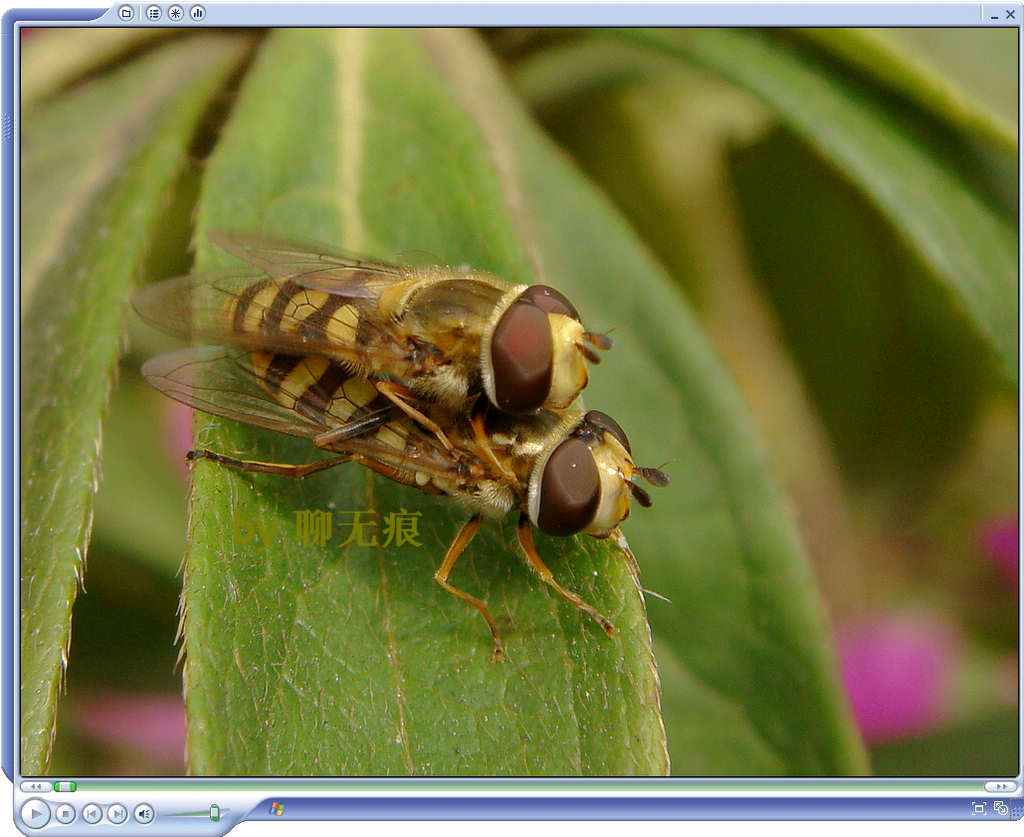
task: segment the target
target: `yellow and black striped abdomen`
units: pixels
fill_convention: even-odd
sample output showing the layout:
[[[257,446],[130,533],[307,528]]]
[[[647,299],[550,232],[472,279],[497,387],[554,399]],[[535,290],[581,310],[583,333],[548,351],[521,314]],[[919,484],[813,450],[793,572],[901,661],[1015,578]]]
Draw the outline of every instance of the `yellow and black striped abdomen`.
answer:
[[[238,295],[228,300],[223,309],[223,326],[230,333],[261,337],[271,341],[279,336],[286,336],[318,346],[336,346],[343,359],[351,362],[352,351],[358,351],[358,338],[361,316],[358,308],[343,296],[303,286],[291,280],[265,279],[251,285]]]
[[[445,479],[431,487],[431,477],[416,468],[413,435],[422,434],[411,419],[403,414],[367,379],[352,375],[340,365],[322,356],[300,356],[275,353],[251,352],[250,365],[265,390],[284,408],[297,413],[329,430],[345,425],[353,425],[352,437],[377,443],[372,457],[394,470],[388,475],[393,479],[431,493],[448,493],[453,489]],[[346,443],[339,439],[328,448],[343,453]]]
[[[354,376],[342,366],[322,356],[306,356],[261,352],[251,352],[250,363],[262,386],[281,406],[327,428],[332,428],[364,417],[373,412],[389,408],[391,404],[367,379]]]

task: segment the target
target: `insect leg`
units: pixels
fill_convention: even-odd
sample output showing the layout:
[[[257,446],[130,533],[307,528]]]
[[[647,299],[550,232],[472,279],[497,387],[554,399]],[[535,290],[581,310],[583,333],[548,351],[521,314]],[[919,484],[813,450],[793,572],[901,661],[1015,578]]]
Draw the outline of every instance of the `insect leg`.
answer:
[[[414,485],[423,492],[429,494],[441,493],[440,489],[430,484],[420,485],[415,482],[415,472],[398,468],[358,452],[352,452],[348,455],[350,460],[358,463],[387,478],[404,485]]]
[[[359,420],[352,421],[346,424],[324,432],[312,438],[313,445],[323,448],[328,448],[332,445],[363,435],[377,429],[392,417],[390,410],[371,415]]]
[[[299,465],[242,460],[229,457],[207,450],[201,449],[187,452],[186,459],[189,463],[201,459],[208,459],[220,465],[248,472],[258,472],[286,476],[294,478],[301,478],[311,474],[352,460],[352,456],[344,456],[321,460],[311,463]]]
[[[526,514],[521,514],[517,532],[519,541],[531,566],[537,573],[541,579],[565,599],[598,622],[609,637],[614,635],[615,629],[611,622],[593,607],[582,600],[576,593],[561,586],[554,578],[550,570],[544,563],[537,552],[533,541],[531,524]]]
[[[489,627],[493,641],[493,649],[492,660],[496,662],[501,661],[504,657],[503,647],[498,632],[496,624],[483,601],[455,587],[448,582],[448,577],[458,558],[474,537],[481,524],[481,515],[474,515],[462,527],[448,549],[441,565],[434,575],[434,579],[451,594],[479,610]]]
[[[484,425],[485,417],[484,412],[478,412],[471,420],[471,425],[477,445],[483,452],[485,456],[505,478],[514,481],[516,478],[515,474],[500,462],[498,460],[486,434]]]
[[[412,391],[407,388],[389,381],[375,381],[374,383],[379,392],[391,401],[400,409],[424,428],[434,434],[447,450],[452,450],[453,446],[438,424],[429,418],[403,399],[415,395]]]

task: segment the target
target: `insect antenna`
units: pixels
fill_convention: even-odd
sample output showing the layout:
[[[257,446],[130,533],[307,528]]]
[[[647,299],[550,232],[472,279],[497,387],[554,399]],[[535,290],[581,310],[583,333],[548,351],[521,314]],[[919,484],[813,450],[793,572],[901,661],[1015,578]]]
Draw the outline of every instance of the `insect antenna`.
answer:
[[[652,501],[646,491],[631,481],[627,480],[631,493],[640,505],[646,508],[652,506]]]
[[[612,348],[613,344],[612,338],[606,334],[589,332],[584,332],[584,339],[594,347],[603,350],[608,350]]]
[[[633,469],[650,483],[657,487],[665,487],[671,482],[671,478],[669,474],[659,468],[653,468],[637,467]]]

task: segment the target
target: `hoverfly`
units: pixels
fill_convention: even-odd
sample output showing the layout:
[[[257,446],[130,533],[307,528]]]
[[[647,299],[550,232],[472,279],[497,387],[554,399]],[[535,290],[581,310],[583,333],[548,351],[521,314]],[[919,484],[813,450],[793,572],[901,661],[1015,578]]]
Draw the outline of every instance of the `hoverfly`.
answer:
[[[518,540],[532,569],[560,596],[597,621],[610,637],[615,631],[611,621],[556,580],[534,547],[531,525],[553,535],[589,534],[599,538],[611,537],[631,556],[618,524],[629,515],[630,495],[645,507],[651,504],[647,493],[632,480],[637,474],[657,486],[668,484],[669,476],[660,470],[635,466],[626,435],[614,420],[599,411],[541,411],[525,416],[514,416],[486,407],[475,416],[426,399],[414,399],[413,406],[445,431],[451,444],[445,447],[435,434],[398,408],[371,383],[324,356],[292,356],[208,346],[181,350],[146,361],[141,370],[149,383],[168,396],[206,412],[311,440],[317,448],[338,455],[308,464],[296,465],[239,460],[206,450],[191,451],[189,460],[207,459],[245,471],[300,477],[347,462],[357,462],[392,480],[434,494],[450,495],[473,511],[454,539],[433,577],[444,589],[481,612],[493,638],[493,659],[501,660],[504,653],[496,623],[484,602],[448,582],[457,559],[476,534],[483,516],[499,517],[519,509]]]
[[[609,337],[586,331],[575,308],[561,293],[545,285],[511,285],[489,273],[444,267],[409,267],[358,258],[281,240],[222,231],[209,234],[215,244],[253,266],[249,270],[179,277],[144,288],[133,299],[140,316],[178,335],[252,350],[275,352],[277,359],[319,355],[339,363],[349,374],[372,380],[380,393],[437,434],[444,445],[450,444],[442,431],[411,405],[418,398],[426,398],[456,410],[467,410],[482,392],[497,409],[518,414],[569,407],[588,381],[587,362],[600,362],[595,349],[611,348]],[[284,369],[272,368],[268,375],[287,374]]]

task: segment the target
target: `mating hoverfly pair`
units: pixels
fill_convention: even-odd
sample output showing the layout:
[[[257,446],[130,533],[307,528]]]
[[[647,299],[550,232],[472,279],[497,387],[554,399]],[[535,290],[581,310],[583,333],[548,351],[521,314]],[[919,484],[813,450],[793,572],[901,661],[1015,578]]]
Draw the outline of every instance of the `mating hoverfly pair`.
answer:
[[[194,408],[249,424],[305,438],[333,457],[301,465],[240,460],[207,450],[190,451],[189,461],[204,459],[241,470],[300,477],[347,462],[357,462],[390,479],[428,493],[451,495],[473,511],[448,549],[434,577],[438,584],[482,613],[493,638],[495,661],[504,656],[497,625],[484,602],[449,583],[450,572],[486,516],[498,517],[519,509],[518,539],[530,565],[552,589],[613,634],[612,622],[555,579],[534,547],[531,526],[560,537],[585,532],[599,538],[610,537],[630,554],[618,524],[629,515],[630,495],[646,507],[651,499],[633,480],[635,474],[660,487],[669,482],[663,471],[635,466],[626,434],[609,415],[571,407],[588,380],[587,361],[598,363],[596,351],[611,348],[608,337],[586,331],[575,308],[558,292],[546,286],[511,286],[493,275],[464,269],[404,267],[269,238],[217,231],[210,236],[214,243],[251,266],[244,270],[179,277],[142,288],[132,300],[141,317],[179,336],[220,345],[197,345],[148,360],[141,369],[146,380],[161,392]]]

